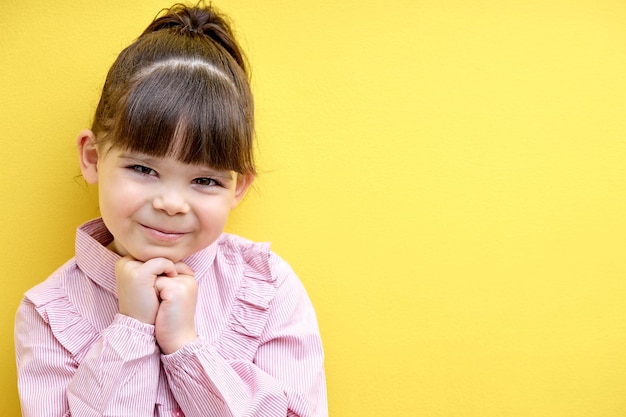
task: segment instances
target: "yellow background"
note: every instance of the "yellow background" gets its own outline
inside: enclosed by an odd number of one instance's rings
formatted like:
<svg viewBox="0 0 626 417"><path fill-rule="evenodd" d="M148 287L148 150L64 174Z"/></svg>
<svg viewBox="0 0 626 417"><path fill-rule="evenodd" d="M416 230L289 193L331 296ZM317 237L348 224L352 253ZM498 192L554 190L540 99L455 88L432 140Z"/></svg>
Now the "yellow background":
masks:
<svg viewBox="0 0 626 417"><path fill-rule="evenodd" d="M626 415L626 3L622 0L501 1L497 0L287 1L221 0L215 4L231 15L251 61L257 106L260 176L243 205L234 212L227 230L258 240L272 240L274 249L294 265L317 308L326 354L330 416L605 417ZM35 0L1 5L0 63L1 213L0 392L3 415L19 415L12 336L14 313L24 291L46 277L73 254L74 228L97 214L96 191L81 184L74 147L77 131L89 125L106 72L118 52L139 34L159 9L171 4L163 0L90 2Z"/></svg>

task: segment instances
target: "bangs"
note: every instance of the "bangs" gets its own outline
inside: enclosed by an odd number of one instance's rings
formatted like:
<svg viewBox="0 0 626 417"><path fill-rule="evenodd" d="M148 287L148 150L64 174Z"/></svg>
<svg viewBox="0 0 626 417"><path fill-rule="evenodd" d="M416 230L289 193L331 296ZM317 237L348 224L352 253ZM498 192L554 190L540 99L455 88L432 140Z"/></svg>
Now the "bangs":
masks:
<svg viewBox="0 0 626 417"><path fill-rule="evenodd" d="M218 169L232 170L239 173L254 173L254 164L252 160L252 133L249 121L253 118L253 108L242 108L241 102L252 102L240 99L240 91L222 72L207 65L195 65L187 61L186 65L169 64L152 67L148 74L140 73L125 99L112 132L114 145L120 149L143 153L155 157L172 157L182 162L208 166Z"/></svg>

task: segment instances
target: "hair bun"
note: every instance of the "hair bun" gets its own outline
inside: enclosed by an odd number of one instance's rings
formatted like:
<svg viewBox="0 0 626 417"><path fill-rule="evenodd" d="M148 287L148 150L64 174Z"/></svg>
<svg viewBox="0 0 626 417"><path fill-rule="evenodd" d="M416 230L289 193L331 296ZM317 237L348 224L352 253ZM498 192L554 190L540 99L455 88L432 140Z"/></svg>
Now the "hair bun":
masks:
<svg viewBox="0 0 626 417"><path fill-rule="evenodd" d="M218 44L228 52L245 72L246 68L244 57L239 46L236 41L227 18L211 6L199 6L190 7L180 3L172 6L171 8L162 10L159 15L146 29L141 36L154 32L164 30L168 30L175 34L189 36L205 36L211 39Z"/></svg>

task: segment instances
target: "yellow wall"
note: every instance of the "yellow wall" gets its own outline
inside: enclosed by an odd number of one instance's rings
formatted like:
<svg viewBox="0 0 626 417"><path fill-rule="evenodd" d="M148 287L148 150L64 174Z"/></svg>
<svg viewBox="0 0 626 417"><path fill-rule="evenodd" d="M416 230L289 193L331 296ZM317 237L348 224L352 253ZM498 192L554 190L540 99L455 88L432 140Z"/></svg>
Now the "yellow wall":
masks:
<svg viewBox="0 0 626 417"><path fill-rule="evenodd" d="M216 4L231 14L252 62L258 110L259 161L263 172L250 196L234 215L228 229L257 240L266 240L297 269L316 306L326 350L330 410L332 417L427 416L500 417L504 416L601 417L626 416L626 3L621 0L545 0L295 1L216 0ZM121 48L131 41L167 0L89 2L32 0L1 7L0 64L1 180L0 197L3 275L0 308L0 392L3 415L18 415L12 337L13 314L22 294L72 255L74 226L98 214L94 191L80 185L74 147L76 132L89 124L107 68Z"/></svg>

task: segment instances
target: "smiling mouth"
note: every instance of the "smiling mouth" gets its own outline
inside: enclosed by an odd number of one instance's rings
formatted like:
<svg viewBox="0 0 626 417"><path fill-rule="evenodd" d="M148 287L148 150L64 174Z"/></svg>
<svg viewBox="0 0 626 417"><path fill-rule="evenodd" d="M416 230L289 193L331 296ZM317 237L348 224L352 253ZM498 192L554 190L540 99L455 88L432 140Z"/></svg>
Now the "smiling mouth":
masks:
<svg viewBox="0 0 626 417"><path fill-rule="evenodd" d="M169 241L174 241L178 239L187 234L187 232L181 232L175 231L163 230L142 224L143 229L152 237L158 240Z"/></svg>

